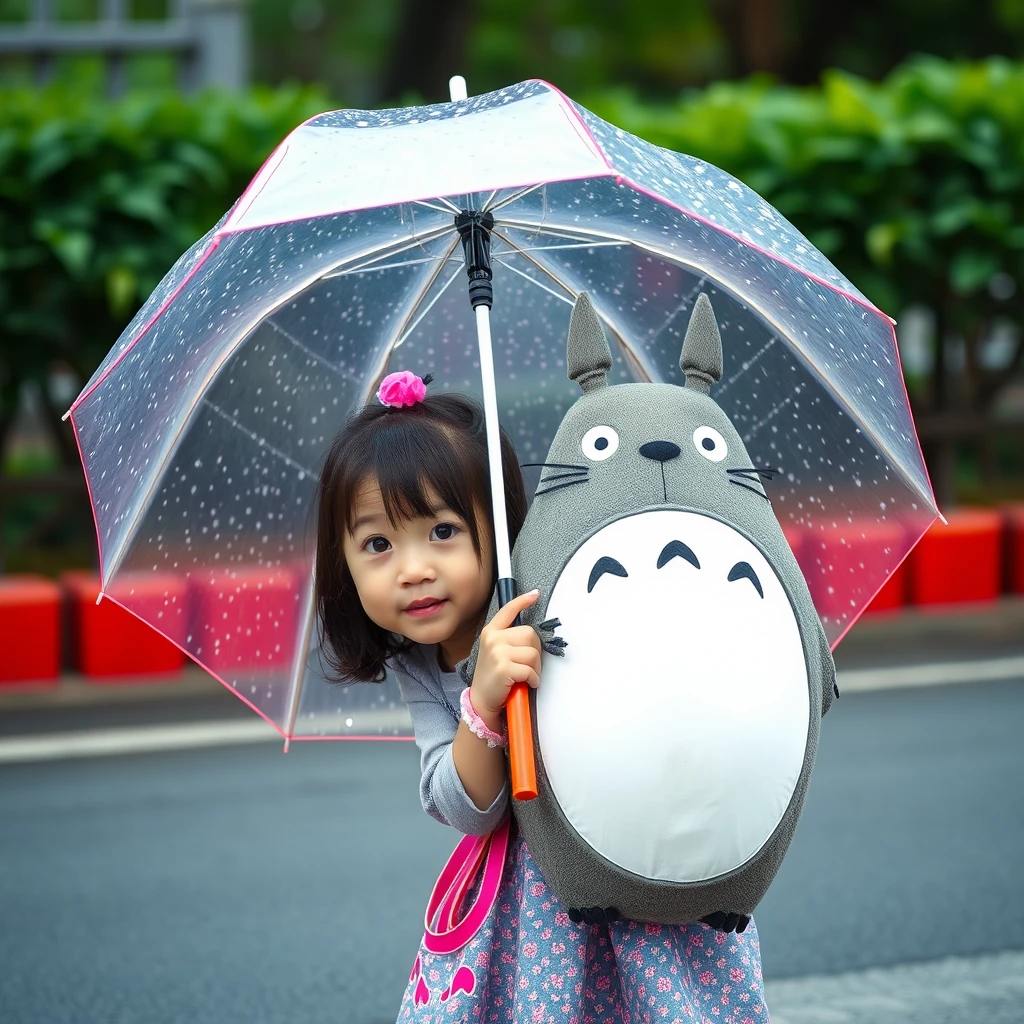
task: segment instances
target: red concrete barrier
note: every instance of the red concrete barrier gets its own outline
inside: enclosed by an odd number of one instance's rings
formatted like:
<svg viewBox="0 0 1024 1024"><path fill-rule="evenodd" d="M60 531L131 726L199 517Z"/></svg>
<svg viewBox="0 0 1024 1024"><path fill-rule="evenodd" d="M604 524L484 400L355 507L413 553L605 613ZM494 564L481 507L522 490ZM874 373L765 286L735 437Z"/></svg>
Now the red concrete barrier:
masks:
<svg viewBox="0 0 1024 1024"><path fill-rule="evenodd" d="M904 554L908 543L905 528L897 523L863 520L804 535L802 565L818 614L841 622L854 612L850 604L851 596L860 593L865 597L884 582L879 576L878 561L881 557L893 559ZM883 585L869 607L876 611L898 608L906 601L898 570Z"/></svg>
<svg viewBox="0 0 1024 1024"><path fill-rule="evenodd" d="M60 637L62 592L57 584L41 576L13 575L0 578L0 665L0 683L27 681L56 681L60 673L61 651Z"/></svg>
<svg viewBox="0 0 1024 1024"><path fill-rule="evenodd" d="M964 509L949 513L947 526L937 520L922 538L910 556L909 576L911 602L916 605L987 601L998 599L1001 592L1001 578L1003 519L998 512L979 509Z"/></svg>
<svg viewBox="0 0 1024 1024"><path fill-rule="evenodd" d="M295 651L300 599L299 575L290 567L246 567L233 571L226 571L204 577L191 577L189 581L190 629L189 651L211 671L230 675L235 672L279 668L291 663Z"/></svg>
<svg viewBox="0 0 1024 1024"><path fill-rule="evenodd" d="M1024 503L1004 507L1004 580L1006 592L1024 596Z"/></svg>
<svg viewBox="0 0 1024 1024"><path fill-rule="evenodd" d="M157 676L180 672L185 664L185 654L175 643L184 645L187 625L186 602L187 590L184 578L170 574L126 574L117 578L109 589L112 600L105 599L97 605L100 583L98 576L82 572L66 572L59 578L67 594L74 669L87 677L114 681L123 676ZM160 624L160 633L141 618Z"/></svg>

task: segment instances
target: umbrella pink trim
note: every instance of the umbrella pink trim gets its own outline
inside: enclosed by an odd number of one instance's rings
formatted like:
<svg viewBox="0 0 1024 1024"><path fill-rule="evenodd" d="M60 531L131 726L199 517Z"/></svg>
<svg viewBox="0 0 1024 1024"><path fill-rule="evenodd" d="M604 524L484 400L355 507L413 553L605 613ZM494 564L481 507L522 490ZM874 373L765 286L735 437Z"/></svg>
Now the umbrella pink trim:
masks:
<svg viewBox="0 0 1024 1024"><path fill-rule="evenodd" d="M289 148L286 138L267 158L246 189L230 211L225 223L218 233L218 237L231 231L232 223L243 216L270 182L273 174L283 160ZM266 180L260 180L266 171ZM256 182L260 182L259 187L255 188ZM289 136L298 130L296 127Z"/></svg>
<svg viewBox="0 0 1024 1024"><path fill-rule="evenodd" d="M566 112L579 126L585 134L590 143L598 152L611 173L616 175L618 181L625 181L638 192L676 210L681 213L709 226L801 274L810 278L840 294L888 319L885 314L870 302L826 281L810 271L800 267L788 260L773 253L741 235L722 226L692 211L685 209L638 184L631 178L617 173L611 164L606 154L590 130L578 115L571 100L557 87L542 79L533 79L547 87L560 96L564 102Z"/></svg>
<svg viewBox="0 0 1024 1024"><path fill-rule="evenodd" d="M283 730L261 710L241 694L213 672L184 647L146 619L139 615L121 601L107 593L101 592L101 599L110 601L150 627L202 668L217 681L228 688L242 701L276 730L283 738L287 739Z"/></svg>
<svg viewBox="0 0 1024 1024"><path fill-rule="evenodd" d="M207 249L172 294L168 296L145 324L88 390L79 396L71 407L68 414L73 417L73 414L80 406L103 382L120 362L134 347L171 303L179 294L217 248L220 241L220 234L211 241Z"/></svg>
<svg viewBox="0 0 1024 1024"><path fill-rule="evenodd" d="M893 339L893 347L896 357L899 376L903 389L907 408L912 408L902 368L902 364L894 322L890 321L890 328ZM945 523L945 518L937 507L934 495L934 490L927 465L916 429L916 424L914 424L914 436L918 449L927 484L940 519Z"/></svg>
<svg viewBox="0 0 1024 1024"><path fill-rule="evenodd" d="M572 102L566 94L546 80L533 79L537 82L545 86L552 92L561 98L563 111L573 128L594 153L605 164L611 175L616 173L605 152L589 128L578 115Z"/></svg>
<svg viewBox="0 0 1024 1024"><path fill-rule="evenodd" d="M941 514L936 514L892 570L888 577L879 585L868 600L864 603L854 619L848 623L842 632L830 646L833 651L856 623L863 615L875 597L888 582L891 577L906 560L910 555L923 535L937 519L945 520Z"/></svg>
<svg viewBox="0 0 1024 1024"><path fill-rule="evenodd" d="M378 740L411 741L415 738L410 736L344 735L305 736L289 735L264 712L179 643L174 640L148 620L139 615L121 601L107 593L102 592L100 596L104 600L110 601L148 626L177 648L215 680L227 689L265 721L286 741L341 740Z"/></svg>
<svg viewBox="0 0 1024 1024"><path fill-rule="evenodd" d="M638 192L680 212L726 236L730 237L747 247L847 298L862 307L880 316L891 323L891 319L866 298L860 297L822 278L814 272L799 266L791 261L774 253L739 234L693 211L684 209L677 204L658 195L627 177L621 178Z"/></svg>

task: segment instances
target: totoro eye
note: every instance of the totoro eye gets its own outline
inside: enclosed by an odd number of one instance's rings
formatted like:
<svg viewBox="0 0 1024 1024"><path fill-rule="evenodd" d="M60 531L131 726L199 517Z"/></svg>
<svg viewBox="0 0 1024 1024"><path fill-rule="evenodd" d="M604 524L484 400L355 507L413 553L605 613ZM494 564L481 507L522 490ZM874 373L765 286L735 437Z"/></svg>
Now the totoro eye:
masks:
<svg viewBox="0 0 1024 1024"><path fill-rule="evenodd" d="M721 434L713 428L708 426L701 426L694 431L693 438L694 446L700 454L710 461L719 463L727 456L727 445Z"/></svg>
<svg viewBox="0 0 1024 1024"><path fill-rule="evenodd" d="M592 461L602 461L612 456L618 448L619 442L619 437L616 431L609 426L599 425L588 430L582 439L581 448L584 455Z"/></svg>

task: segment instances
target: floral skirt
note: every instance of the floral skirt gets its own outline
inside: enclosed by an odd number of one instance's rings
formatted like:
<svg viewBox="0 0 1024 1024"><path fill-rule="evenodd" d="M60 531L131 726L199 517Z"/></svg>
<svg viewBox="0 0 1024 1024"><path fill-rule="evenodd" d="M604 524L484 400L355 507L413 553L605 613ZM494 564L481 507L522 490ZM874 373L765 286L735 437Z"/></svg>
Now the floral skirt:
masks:
<svg viewBox="0 0 1024 1024"><path fill-rule="evenodd" d="M701 924L676 927L622 920L609 925L575 924L548 888L523 839L513 830L496 899L475 936L461 948L448 953L431 952L424 941L417 952L397 1022L508 1024L635 1024L642 1022L696 1022L702 1024L762 1024L769 1021L764 995L758 938L753 920L742 934L723 934Z"/></svg>

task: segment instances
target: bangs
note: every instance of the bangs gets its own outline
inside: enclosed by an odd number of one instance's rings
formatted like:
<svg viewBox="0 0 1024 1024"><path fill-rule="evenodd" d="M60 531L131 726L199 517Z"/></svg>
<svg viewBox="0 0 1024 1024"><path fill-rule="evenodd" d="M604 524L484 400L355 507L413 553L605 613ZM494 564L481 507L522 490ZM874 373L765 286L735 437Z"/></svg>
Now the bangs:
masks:
<svg viewBox="0 0 1024 1024"><path fill-rule="evenodd" d="M397 417L376 431L363 459L358 460L343 488L350 498L344 502L347 524L350 533L354 520L354 500L359 487L367 480L375 480L379 486L386 516L393 527L409 519L435 516L438 501L465 521L469 528L475 551L480 552L477 511L489 509L490 486L486 471L481 475L479 453L473 452L471 446L479 448L482 438L467 437L425 418Z"/></svg>

